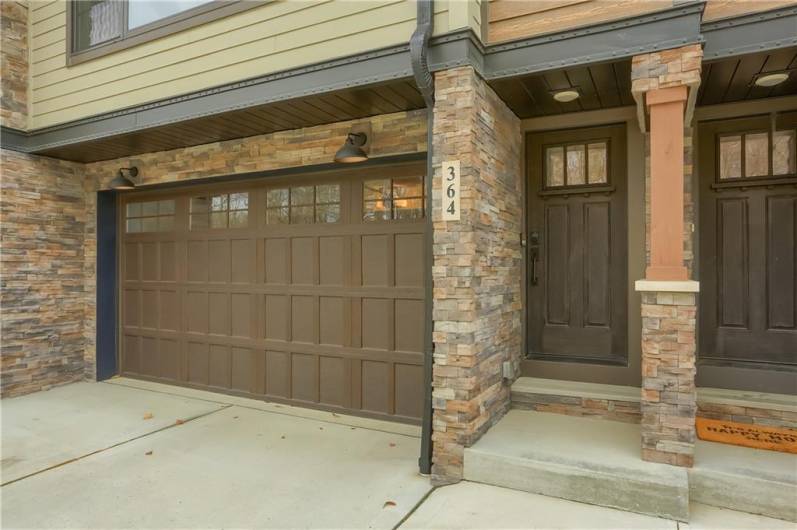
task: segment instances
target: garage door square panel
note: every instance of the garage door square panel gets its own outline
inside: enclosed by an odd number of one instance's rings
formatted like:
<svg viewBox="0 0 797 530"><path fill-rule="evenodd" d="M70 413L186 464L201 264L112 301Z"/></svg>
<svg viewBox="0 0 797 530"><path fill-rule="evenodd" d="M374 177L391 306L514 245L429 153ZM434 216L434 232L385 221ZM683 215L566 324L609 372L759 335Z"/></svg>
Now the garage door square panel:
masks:
<svg viewBox="0 0 797 530"><path fill-rule="evenodd" d="M230 373L231 365L230 348L226 346L216 345L209 345L209 381L210 385L225 388L230 388Z"/></svg>
<svg viewBox="0 0 797 530"><path fill-rule="evenodd" d="M253 354L250 349L232 347L231 352L231 364L230 385L231 389L248 392L254 392L252 385L254 380L253 375L256 372Z"/></svg>
<svg viewBox="0 0 797 530"><path fill-rule="evenodd" d="M287 341L288 311L288 297L281 295L265 295L265 338L271 340Z"/></svg>
<svg viewBox="0 0 797 530"><path fill-rule="evenodd" d="M179 319L180 311L179 296L176 291L160 291L159 326L160 330L177 331L180 329Z"/></svg>
<svg viewBox="0 0 797 530"><path fill-rule="evenodd" d="M424 283L424 247L422 234L397 234L395 237L395 258L396 286L403 287L422 287Z"/></svg>
<svg viewBox="0 0 797 530"><path fill-rule="evenodd" d="M316 321L315 300L313 296L292 296L292 314L291 318L292 326L292 342L315 343L315 325Z"/></svg>
<svg viewBox="0 0 797 530"><path fill-rule="evenodd" d="M159 278L159 272L160 266L158 258L158 244L154 242L150 242L148 243L142 243L141 247L142 253L142 280L147 281L157 281Z"/></svg>
<svg viewBox="0 0 797 530"><path fill-rule="evenodd" d="M180 380L180 344L175 340L171 340L159 339L160 370L160 376L174 380Z"/></svg>
<svg viewBox="0 0 797 530"><path fill-rule="evenodd" d="M252 315L251 304L252 296L244 293L232 293L230 296L231 320L231 335L238 337L252 337Z"/></svg>
<svg viewBox="0 0 797 530"><path fill-rule="evenodd" d="M124 350L123 359L123 372L140 373L140 338L137 336L125 335L123 339Z"/></svg>
<svg viewBox="0 0 797 530"><path fill-rule="evenodd" d="M234 283L253 283L255 279L254 268L255 262L254 253L254 241L248 240L233 240L231 243L231 281Z"/></svg>
<svg viewBox="0 0 797 530"><path fill-rule="evenodd" d="M421 353L423 351L424 337L424 303L420 300L411 300L397 299L395 302L396 350L400 351Z"/></svg>
<svg viewBox="0 0 797 530"><path fill-rule="evenodd" d="M290 398L290 356L287 352L266 351L266 394L286 398Z"/></svg>
<svg viewBox="0 0 797 530"><path fill-rule="evenodd" d="M208 302L207 293L201 292L189 292L187 295L187 303L188 327L189 332L206 334L208 331Z"/></svg>
<svg viewBox="0 0 797 530"><path fill-rule="evenodd" d="M350 406L350 384L348 374L350 373L348 360L334 357L321 357L319 364L320 373L319 382L320 403L336 406L346 407Z"/></svg>
<svg viewBox="0 0 797 530"><path fill-rule="evenodd" d="M389 236L383 235L369 235L361 237L362 251L362 286L387 286L389 282L388 258L389 254Z"/></svg>
<svg viewBox="0 0 797 530"><path fill-rule="evenodd" d="M160 376L159 357L157 339L150 337L141 337L141 373L148 376L156 377Z"/></svg>
<svg viewBox="0 0 797 530"><path fill-rule="evenodd" d="M156 329L158 324L158 291L145 290L141 292L142 308L142 327L152 329Z"/></svg>
<svg viewBox="0 0 797 530"><path fill-rule="evenodd" d="M315 255L316 238L295 238L291 240L291 280L293 284L298 284L311 285L315 283L314 274L316 262Z"/></svg>
<svg viewBox="0 0 797 530"><path fill-rule="evenodd" d="M419 365L395 364L395 414L406 417L413 418L422 416L422 409L424 394L423 387L420 383L423 379L423 368Z"/></svg>
<svg viewBox="0 0 797 530"><path fill-rule="evenodd" d="M139 280L139 243L128 243L124 245L125 260L124 258L124 279L127 280L134 281Z"/></svg>
<svg viewBox="0 0 797 530"><path fill-rule="evenodd" d="M362 361L362 408L369 411L390 414L390 366L388 363L372 361Z"/></svg>
<svg viewBox="0 0 797 530"><path fill-rule="evenodd" d="M208 280L208 266L207 259L208 255L207 248L207 242L203 241L188 241L187 246L187 275L188 281L195 282L204 282Z"/></svg>
<svg viewBox="0 0 797 530"><path fill-rule="evenodd" d="M362 301L362 346L365 348L387 350L391 350L392 334L392 300L384 299L364 298Z"/></svg>
<svg viewBox="0 0 797 530"><path fill-rule="evenodd" d="M225 293L208 293L209 305L209 333L220 335L230 335L230 322L228 300L228 295Z"/></svg>
<svg viewBox="0 0 797 530"><path fill-rule="evenodd" d="M140 327L140 302L139 298L140 292L135 289L127 289L124 291L123 318L123 322L125 326L132 327Z"/></svg>
<svg viewBox="0 0 797 530"><path fill-rule="evenodd" d="M226 283L230 281L230 266L231 262L230 249L230 242L225 240L220 241L208 241L208 280L211 282L221 282Z"/></svg>
<svg viewBox="0 0 797 530"><path fill-rule="evenodd" d="M174 242L162 242L160 245L160 281L175 281L177 268L176 263L176 246Z"/></svg>
<svg viewBox="0 0 797 530"><path fill-rule="evenodd" d="M346 306L345 299L340 297L319 297L319 342L322 344L342 346L346 344L346 330L345 326Z"/></svg>
<svg viewBox="0 0 797 530"><path fill-rule="evenodd" d="M291 398L299 400L313 402L318 401L318 361L316 356L312 355L294 353L291 357Z"/></svg>
<svg viewBox="0 0 797 530"><path fill-rule="evenodd" d="M209 385L209 347L207 344L192 342L188 342L188 378L191 383Z"/></svg>
<svg viewBox="0 0 797 530"><path fill-rule="evenodd" d="M265 239L265 282L271 284L288 284L288 258L289 256L287 239L280 238L278 239Z"/></svg>
<svg viewBox="0 0 797 530"><path fill-rule="evenodd" d="M344 285L345 281L345 272L347 263L345 259L345 241L343 237L321 237L319 240L319 257L320 285Z"/></svg>

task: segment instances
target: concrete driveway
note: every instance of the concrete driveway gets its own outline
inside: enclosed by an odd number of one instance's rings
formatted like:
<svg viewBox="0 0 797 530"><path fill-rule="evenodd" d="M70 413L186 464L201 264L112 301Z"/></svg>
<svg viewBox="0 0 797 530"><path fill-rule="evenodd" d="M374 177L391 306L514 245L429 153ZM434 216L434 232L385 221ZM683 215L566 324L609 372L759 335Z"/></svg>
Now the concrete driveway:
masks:
<svg viewBox="0 0 797 530"><path fill-rule="evenodd" d="M417 474L420 441L418 428L398 425L160 385L117 379L110 383L80 383L2 402L2 520L4 528L187 528L256 527L289 528L394 528L431 490L428 479Z"/></svg>

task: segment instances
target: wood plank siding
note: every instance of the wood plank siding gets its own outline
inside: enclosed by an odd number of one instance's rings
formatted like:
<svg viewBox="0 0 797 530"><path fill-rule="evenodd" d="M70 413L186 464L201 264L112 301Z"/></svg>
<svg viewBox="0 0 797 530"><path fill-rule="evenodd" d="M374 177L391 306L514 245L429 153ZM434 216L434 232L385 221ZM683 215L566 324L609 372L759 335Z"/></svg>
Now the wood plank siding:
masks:
<svg viewBox="0 0 797 530"><path fill-rule="evenodd" d="M57 0L53 2L33 1L31 12L31 114L29 128L36 129L292 68L407 42L415 28L416 6L412 0L383 0L267 1L261 6L127 49L71 66L67 66L66 33L66 1ZM438 0L435 4L435 33L440 34L467 26L480 33L480 1Z"/></svg>
<svg viewBox="0 0 797 530"><path fill-rule="evenodd" d="M673 0L492 0L489 7L488 41L492 43L519 39L634 16L667 8L673 5ZM797 5L797 0L707 0L703 21L709 21L792 5Z"/></svg>

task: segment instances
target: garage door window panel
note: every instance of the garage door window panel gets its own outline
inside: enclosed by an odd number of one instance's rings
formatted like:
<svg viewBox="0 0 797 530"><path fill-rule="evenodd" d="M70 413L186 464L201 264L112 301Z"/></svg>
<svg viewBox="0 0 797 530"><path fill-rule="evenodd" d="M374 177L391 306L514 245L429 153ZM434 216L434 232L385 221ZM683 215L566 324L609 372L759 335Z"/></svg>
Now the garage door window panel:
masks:
<svg viewBox="0 0 797 530"><path fill-rule="evenodd" d="M422 219L424 215L424 186L423 177L402 177L393 179L382 179L366 180L363 184L363 221L410 220Z"/></svg>
<svg viewBox="0 0 797 530"><path fill-rule="evenodd" d="M291 224L336 223L340 221L341 203L340 184L325 184L314 186L310 185L271 189L266 192L266 223L270 225Z"/></svg>
<svg viewBox="0 0 797 530"><path fill-rule="evenodd" d="M175 211L175 200L162 200L160 201L152 201L128 203L126 207L126 233L160 232L172 230L174 227Z"/></svg>
<svg viewBox="0 0 797 530"><path fill-rule="evenodd" d="M239 228L244 228L248 226L248 192L240 192L238 193L222 194L194 197L190 201L190 226L192 231L212 229Z"/></svg>
<svg viewBox="0 0 797 530"><path fill-rule="evenodd" d="M797 173L797 130L777 130L772 132L766 131L748 131L739 133L720 135L717 140L718 148L717 171L720 181L740 179L792 176Z"/></svg>

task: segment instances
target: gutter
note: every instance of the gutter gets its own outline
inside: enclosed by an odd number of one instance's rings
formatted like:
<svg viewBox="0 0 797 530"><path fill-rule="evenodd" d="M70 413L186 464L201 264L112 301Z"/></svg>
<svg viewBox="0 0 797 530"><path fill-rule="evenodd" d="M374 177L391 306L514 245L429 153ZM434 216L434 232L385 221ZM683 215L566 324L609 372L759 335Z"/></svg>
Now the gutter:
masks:
<svg viewBox="0 0 797 530"><path fill-rule="evenodd" d="M425 183L426 191L425 258L425 295L424 380L424 393L420 457L418 462L420 474L431 475L432 463L432 391L434 346L433 339L432 286L433 246L432 200L433 157L434 79L429 67L427 58L430 38L433 32L433 0L417 0L417 27L409 42L412 69L417 86L425 101L427 110L427 167Z"/></svg>

